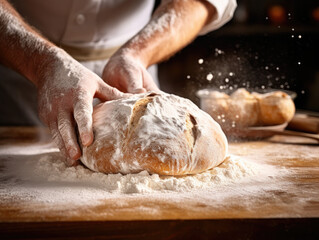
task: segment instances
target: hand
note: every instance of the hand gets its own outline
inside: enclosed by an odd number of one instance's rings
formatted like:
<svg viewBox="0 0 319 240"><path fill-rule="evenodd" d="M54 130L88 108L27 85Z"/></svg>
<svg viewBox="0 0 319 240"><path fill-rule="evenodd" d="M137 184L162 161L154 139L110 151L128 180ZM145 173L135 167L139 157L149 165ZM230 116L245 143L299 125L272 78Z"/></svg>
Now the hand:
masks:
<svg viewBox="0 0 319 240"><path fill-rule="evenodd" d="M141 93L149 91L161 92L155 83L151 76L141 62L136 58L128 54L119 53L112 56L104 69L102 77L105 82L110 85L118 89L123 92L134 93Z"/></svg>
<svg viewBox="0 0 319 240"><path fill-rule="evenodd" d="M104 101L121 98L127 95L108 85L100 78L95 74L84 67L65 53L65 57L56 59L45 67L45 72L38 85L39 115L43 122L48 125L54 140L65 157L68 165L74 165L81 155L81 151L77 139L75 131L75 126L77 125L82 145L87 146L93 142L92 117L93 108L92 103L94 96ZM46 71L48 69L52 70Z"/></svg>

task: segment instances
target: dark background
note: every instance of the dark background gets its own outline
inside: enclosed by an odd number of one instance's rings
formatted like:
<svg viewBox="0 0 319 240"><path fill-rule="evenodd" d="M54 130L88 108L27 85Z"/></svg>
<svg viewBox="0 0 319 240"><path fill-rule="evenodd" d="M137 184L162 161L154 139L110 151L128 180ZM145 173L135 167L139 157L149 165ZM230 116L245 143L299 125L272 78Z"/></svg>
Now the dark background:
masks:
<svg viewBox="0 0 319 240"><path fill-rule="evenodd" d="M295 91L297 95L295 101L297 108L319 112L319 5L319 0L313 0L275 1L271 0L239 0L234 17L229 23L220 29L195 39L192 43L173 57L159 65L159 76L161 88L165 91L189 98L198 103L199 100L194 93L199 89L207 87L220 88L231 90L239 87L260 88L275 88ZM208 82L207 77L211 72L213 79ZM203 63L199 64L198 59L203 59Z"/></svg>

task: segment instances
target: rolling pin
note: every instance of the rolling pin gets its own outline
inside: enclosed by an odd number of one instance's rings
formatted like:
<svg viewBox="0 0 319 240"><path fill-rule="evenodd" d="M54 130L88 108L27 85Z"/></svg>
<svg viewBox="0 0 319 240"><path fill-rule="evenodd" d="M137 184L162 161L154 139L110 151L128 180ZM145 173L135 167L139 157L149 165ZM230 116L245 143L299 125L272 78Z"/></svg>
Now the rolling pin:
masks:
<svg viewBox="0 0 319 240"><path fill-rule="evenodd" d="M319 132L319 117L311 116L307 114L296 113L292 120L289 123L287 127L288 129L305 132L318 134Z"/></svg>

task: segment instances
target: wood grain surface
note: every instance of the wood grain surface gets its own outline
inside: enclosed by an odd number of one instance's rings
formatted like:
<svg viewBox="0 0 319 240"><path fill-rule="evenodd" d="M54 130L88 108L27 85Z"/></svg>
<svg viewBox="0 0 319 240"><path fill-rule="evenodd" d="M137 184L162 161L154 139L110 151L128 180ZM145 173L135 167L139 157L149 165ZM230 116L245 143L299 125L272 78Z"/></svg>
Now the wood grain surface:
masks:
<svg viewBox="0 0 319 240"><path fill-rule="evenodd" d="M40 202L35 199L17 198L13 195L0 195L0 232L4 238L21 239L43 238L52 239L60 238L69 239L174 239L209 239L213 236L218 238L231 239L235 236L245 239L268 239L271 232L274 239L316 239L319 235L319 147L316 141L301 138L282 136L276 136L262 141L230 143L230 153L282 170L287 173L282 175L271 183L259 181L256 175L256 186L250 186L248 183L234 187L234 194L229 193L222 199L217 196L210 199L205 194L199 195L181 195L175 198L165 197L147 197L138 194L106 199L92 204L83 206L68 204L58 204L47 202ZM13 154L7 154L5 150L15 147L27 147L45 146L51 141L47 130L42 128L18 127L1 127L0 132L0 173L6 171L3 163L15 159L31 158L28 156ZM260 192L243 195L236 193L237 188L257 189L260 185ZM46 153L41 153L30 157L38 157ZM5 188L4 182L1 187Z"/></svg>

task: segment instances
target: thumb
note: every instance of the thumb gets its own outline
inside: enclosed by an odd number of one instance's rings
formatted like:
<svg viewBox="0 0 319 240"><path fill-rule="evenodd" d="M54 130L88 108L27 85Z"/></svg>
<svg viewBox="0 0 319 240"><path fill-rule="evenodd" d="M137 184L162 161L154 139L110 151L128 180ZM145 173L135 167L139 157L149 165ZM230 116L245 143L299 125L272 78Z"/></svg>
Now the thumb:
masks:
<svg viewBox="0 0 319 240"><path fill-rule="evenodd" d="M141 73L140 73L136 75L138 76L127 76L126 80L127 88L127 92L136 94L140 93L144 93L148 91L144 88L143 87L143 77Z"/></svg>
<svg viewBox="0 0 319 240"><path fill-rule="evenodd" d="M124 93L115 88L110 86L104 82L102 81L100 81L96 92L94 96L98 98L102 101L114 100L122 98L126 98L132 95L130 94Z"/></svg>

